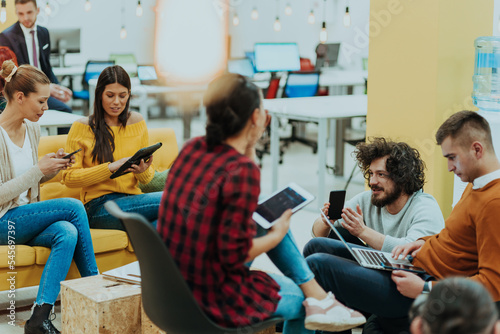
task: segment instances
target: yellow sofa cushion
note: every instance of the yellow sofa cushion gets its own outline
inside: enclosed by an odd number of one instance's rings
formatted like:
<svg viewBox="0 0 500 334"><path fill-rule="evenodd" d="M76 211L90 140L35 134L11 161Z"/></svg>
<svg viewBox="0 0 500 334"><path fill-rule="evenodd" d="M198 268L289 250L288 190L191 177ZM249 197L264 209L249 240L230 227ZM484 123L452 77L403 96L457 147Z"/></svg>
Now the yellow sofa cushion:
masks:
<svg viewBox="0 0 500 334"><path fill-rule="evenodd" d="M35 263L35 251L32 247L24 245L17 245L15 248L15 267L26 266L31 265ZM0 268L9 268L9 260L10 262L8 251L9 253L9 246L2 246L0 249Z"/></svg>

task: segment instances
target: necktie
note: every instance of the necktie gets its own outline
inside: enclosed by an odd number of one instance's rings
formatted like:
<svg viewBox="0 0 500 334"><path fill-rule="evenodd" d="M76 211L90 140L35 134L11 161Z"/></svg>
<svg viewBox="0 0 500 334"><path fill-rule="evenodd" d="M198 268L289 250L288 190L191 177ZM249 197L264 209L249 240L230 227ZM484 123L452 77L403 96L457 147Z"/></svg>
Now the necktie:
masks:
<svg viewBox="0 0 500 334"><path fill-rule="evenodd" d="M35 38L35 31L33 30L31 30L30 33L32 36L32 41L33 59L33 66L38 67L38 60L36 47Z"/></svg>

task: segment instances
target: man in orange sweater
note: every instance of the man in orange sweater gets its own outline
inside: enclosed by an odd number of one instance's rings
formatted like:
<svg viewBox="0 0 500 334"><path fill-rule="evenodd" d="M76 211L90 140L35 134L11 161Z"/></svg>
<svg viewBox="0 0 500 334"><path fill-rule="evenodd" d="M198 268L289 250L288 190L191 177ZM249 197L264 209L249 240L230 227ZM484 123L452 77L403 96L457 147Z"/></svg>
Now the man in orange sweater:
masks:
<svg viewBox="0 0 500 334"><path fill-rule="evenodd" d="M500 223L500 164L494 152L490 128L487 121L477 113L469 111L462 111L453 115L441 125L436 134L437 143L441 146L443 155L448 161L448 170L453 172L465 182L469 182L460 200L445 223L445 228L438 234L420 239L411 243L395 247L392 252L394 257L411 255L415 266L424 268L429 275L418 275L400 270L388 272L363 268L353 261L327 254L314 254L306 258L318 281L326 290L333 292L338 299L349 307L377 315L381 318L405 318L413 299L423 292L429 292L432 288L432 281L451 276L465 276L481 283L487 288L495 301L500 301Z"/></svg>

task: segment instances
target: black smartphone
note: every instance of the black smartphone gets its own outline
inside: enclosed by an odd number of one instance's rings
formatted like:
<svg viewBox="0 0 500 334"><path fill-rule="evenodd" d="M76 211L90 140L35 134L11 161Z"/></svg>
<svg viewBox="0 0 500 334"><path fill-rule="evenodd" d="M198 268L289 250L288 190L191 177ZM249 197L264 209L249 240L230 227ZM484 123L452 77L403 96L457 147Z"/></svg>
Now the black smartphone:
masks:
<svg viewBox="0 0 500 334"><path fill-rule="evenodd" d="M83 149L81 148L79 149L78 149L73 152L68 154L61 159L67 159L71 158L71 156L77 153Z"/></svg>
<svg viewBox="0 0 500 334"><path fill-rule="evenodd" d="M330 192L329 203L330 203L328 215L331 220L336 220L341 218L341 216L344 205L345 200L346 192L345 190L342 190L338 191L332 191Z"/></svg>
<svg viewBox="0 0 500 334"><path fill-rule="evenodd" d="M385 269L394 270L402 270L406 271L420 274L424 274L425 272L426 271L422 268L408 265L402 264L388 263L390 264L382 263L381 264Z"/></svg>

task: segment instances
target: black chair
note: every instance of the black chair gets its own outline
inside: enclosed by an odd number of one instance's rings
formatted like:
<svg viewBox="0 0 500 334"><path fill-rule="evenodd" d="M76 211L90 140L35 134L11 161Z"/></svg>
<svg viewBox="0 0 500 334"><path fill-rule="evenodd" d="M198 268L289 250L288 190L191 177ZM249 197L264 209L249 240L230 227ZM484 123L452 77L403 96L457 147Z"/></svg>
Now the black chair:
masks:
<svg viewBox="0 0 500 334"><path fill-rule="evenodd" d="M144 310L153 323L161 329L170 334L212 334L235 333L255 333L281 322L283 318L271 318L261 323L246 327L234 328L225 328L218 325L208 318L199 306L168 250L155 228L140 214L123 212L114 201L108 201L105 205L106 210L115 217L121 220L125 227L139 262L141 274L142 299Z"/></svg>
<svg viewBox="0 0 500 334"><path fill-rule="evenodd" d="M311 97L316 96L319 88L319 79L320 73L315 71L309 72L303 71L305 72L292 72L288 73L286 82L283 93L283 97L289 98L302 97ZM311 147L313 149L313 153L316 153L318 146L316 141L297 136L297 128L299 124L304 124L308 122L292 120L292 132L290 137L281 139L287 146L290 142L294 142L296 141Z"/></svg>

